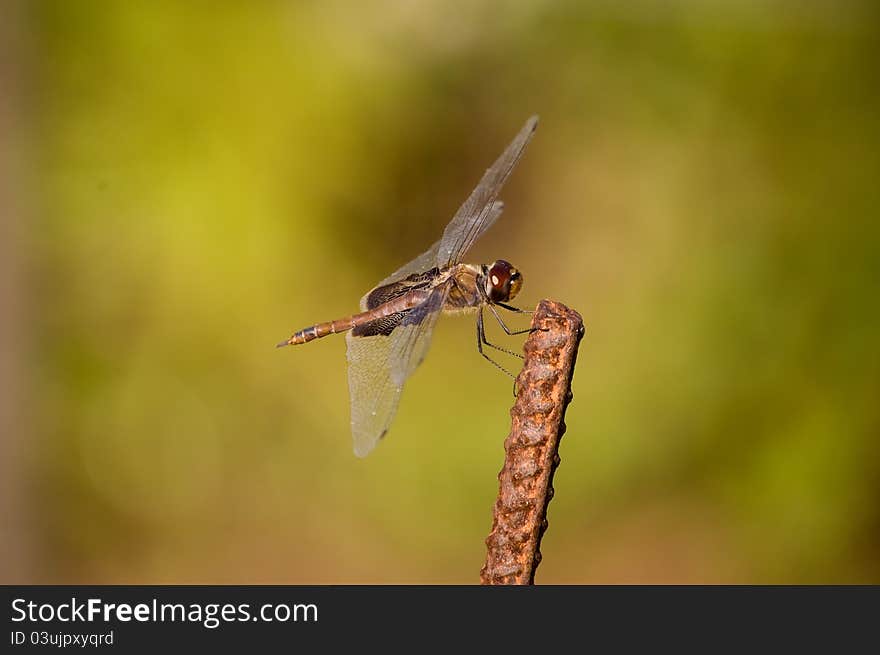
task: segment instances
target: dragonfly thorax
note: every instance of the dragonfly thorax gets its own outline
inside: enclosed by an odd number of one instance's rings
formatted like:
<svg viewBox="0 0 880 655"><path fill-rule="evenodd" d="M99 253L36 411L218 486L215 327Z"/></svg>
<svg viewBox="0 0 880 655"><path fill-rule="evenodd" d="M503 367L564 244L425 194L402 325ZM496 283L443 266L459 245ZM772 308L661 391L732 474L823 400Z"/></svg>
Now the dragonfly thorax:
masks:
<svg viewBox="0 0 880 655"><path fill-rule="evenodd" d="M484 285L486 296L491 303L506 303L517 295L522 285L522 275L515 267L505 260L497 260L490 265L483 265Z"/></svg>

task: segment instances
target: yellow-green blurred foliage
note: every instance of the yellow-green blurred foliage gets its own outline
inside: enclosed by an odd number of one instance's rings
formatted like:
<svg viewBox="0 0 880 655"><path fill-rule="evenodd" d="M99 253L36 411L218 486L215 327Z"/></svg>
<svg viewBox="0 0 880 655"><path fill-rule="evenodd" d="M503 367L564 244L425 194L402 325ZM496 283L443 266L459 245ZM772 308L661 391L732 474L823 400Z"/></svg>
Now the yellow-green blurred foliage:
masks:
<svg viewBox="0 0 880 655"><path fill-rule="evenodd" d="M408 384L389 436L363 461L351 454L344 338L328 338L301 348L272 348L295 329L353 312L363 291L433 242L487 167L532 113L541 114L540 129L503 193L506 214L470 254L473 261L507 258L525 272L522 307L551 296L582 312L586 323L537 582L880 582L880 40L880 15L870 3L722 2L384 2L35 2L18 11L19 132L5 139L18 145L26 175L17 187L19 302L3 319L17 327L19 424L2 438L19 443L3 471L16 473L16 555L4 558L4 582L218 583L477 582L512 402L510 382L478 356L470 318L442 319L429 356Z"/></svg>

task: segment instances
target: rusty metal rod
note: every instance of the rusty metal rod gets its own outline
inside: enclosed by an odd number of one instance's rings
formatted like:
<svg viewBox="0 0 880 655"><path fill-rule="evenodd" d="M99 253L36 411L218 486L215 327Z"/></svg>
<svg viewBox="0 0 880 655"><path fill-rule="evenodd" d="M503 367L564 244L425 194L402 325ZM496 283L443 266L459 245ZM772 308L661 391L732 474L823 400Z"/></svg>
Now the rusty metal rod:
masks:
<svg viewBox="0 0 880 655"><path fill-rule="evenodd" d="M565 429L564 413L572 397L571 384L578 347L584 330L582 316L560 303L548 300L541 300L531 321L533 330L524 347L525 357L523 368L516 380L516 400L511 412L511 430L504 443L505 461L499 475L499 493L494 506L492 530L486 540L487 560L481 571L481 583L486 585L507 584L533 584L535 571L541 560L540 541L547 528L547 507L554 493L552 482L554 472L559 463L558 446Z"/></svg>

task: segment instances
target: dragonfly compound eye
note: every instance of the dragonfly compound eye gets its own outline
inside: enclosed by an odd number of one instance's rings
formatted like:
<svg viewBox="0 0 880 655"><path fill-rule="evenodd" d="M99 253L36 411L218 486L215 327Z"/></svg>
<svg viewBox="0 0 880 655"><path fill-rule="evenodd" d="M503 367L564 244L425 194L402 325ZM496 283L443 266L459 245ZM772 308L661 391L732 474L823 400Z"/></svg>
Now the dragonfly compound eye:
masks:
<svg viewBox="0 0 880 655"><path fill-rule="evenodd" d="M490 301L495 302L506 302L516 296L520 289L522 284L522 277L518 270L514 268L511 264L503 260L498 260L489 267L486 278L486 292Z"/></svg>

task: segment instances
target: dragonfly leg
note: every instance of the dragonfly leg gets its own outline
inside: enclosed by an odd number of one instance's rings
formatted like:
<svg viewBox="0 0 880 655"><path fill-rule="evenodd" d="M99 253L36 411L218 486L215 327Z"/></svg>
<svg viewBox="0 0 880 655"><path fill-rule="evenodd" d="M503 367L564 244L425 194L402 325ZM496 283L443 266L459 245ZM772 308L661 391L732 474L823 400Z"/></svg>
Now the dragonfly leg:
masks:
<svg viewBox="0 0 880 655"><path fill-rule="evenodd" d="M491 343L486 339L484 326L482 324L482 308L480 308L478 322L481 332L481 340L483 344L501 352L518 357L518 358L522 359L524 358L522 354L500 347ZM513 332L509 331L496 314L496 316L508 335L514 335L529 332L529 329L522 332Z"/></svg>
<svg viewBox="0 0 880 655"><path fill-rule="evenodd" d="M531 314L535 314L534 310L527 310L502 303L498 302L494 304L506 310L516 313Z"/></svg>
<svg viewBox="0 0 880 655"><path fill-rule="evenodd" d="M504 367L487 355L483 350L483 345L485 345L507 352L492 345L486 340L483 320L482 309L479 310L477 321L477 342L478 350L482 357L483 357L504 373L515 380L515 376Z"/></svg>
<svg viewBox="0 0 880 655"><path fill-rule="evenodd" d="M522 334L531 333L534 329L530 328L522 330L511 331L506 325L500 315L492 304L487 305L500 325L507 335L512 336ZM519 312L526 313L525 310L515 310ZM509 307L502 305L501 306L506 309L510 309Z"/></svg>
<svg viewBox="0 0 880 655"><path fill-rule="evenodd" d="M540 330L541 331L547 331L549 328L531 328L512 332L507 329L500 317L492 305L489 305L498 321L509 335L529 333ZM495 303L493 304L515 313L534 314L535 310L526 310L501 303Z"/></svg>

